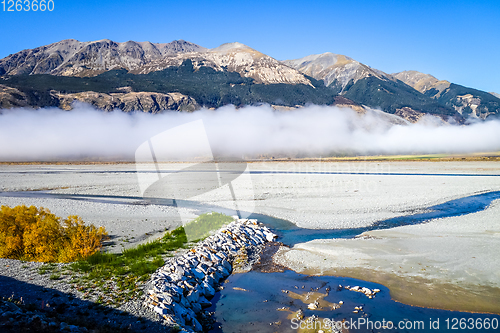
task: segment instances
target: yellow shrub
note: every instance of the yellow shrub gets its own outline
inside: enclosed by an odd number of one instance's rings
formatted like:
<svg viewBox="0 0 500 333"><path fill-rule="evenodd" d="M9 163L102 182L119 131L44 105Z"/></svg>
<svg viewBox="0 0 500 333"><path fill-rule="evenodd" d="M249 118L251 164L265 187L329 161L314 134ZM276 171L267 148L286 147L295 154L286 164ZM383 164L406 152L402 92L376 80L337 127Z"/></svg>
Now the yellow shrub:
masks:
<svg viewBox="0 0 500 333"><path fill-rule="evenodd" d="M22 236L24 244L24 259L31 261L51 262L56 260L59 250L64 239L64 234L59 221L59 218L46 209L40 208L37 215L36 221L25 226L24 231Z"/></svg>
<svg viewBox="0 0 500 333"><path fill-rule="evenodd" d="M94 225L86 226L81 218L77 216L69 216L64 222L64 228L66 236L66 243L61 252L59 257L60 261L65 262L74 261L80 258L85 258L100 250L102 246L102 240L107 238L107 233L103 227L96 228Z"/></svg>
<svg viewBox="0 0 500 333"><path fill-rule="evenodd" d="M79 216L70 216L61 223L61 219L53 214L48 209L22 206L11 208L3 205L0 210L0 257L7 258L46 262L68 262L87 257L101 249L103 240L108 236L103 227L97 228L93 225L86 226Z"/></svg>
<svg viewBox="0 0 500 333"><path fill-rule="evenodd" d="M0 257L7 258L14 258L22 256L24 253L24 247L22 235L26 226L36 221L36 217L37 211L36 207L19 206L12 208L3 205L0 210Z"/></svg>

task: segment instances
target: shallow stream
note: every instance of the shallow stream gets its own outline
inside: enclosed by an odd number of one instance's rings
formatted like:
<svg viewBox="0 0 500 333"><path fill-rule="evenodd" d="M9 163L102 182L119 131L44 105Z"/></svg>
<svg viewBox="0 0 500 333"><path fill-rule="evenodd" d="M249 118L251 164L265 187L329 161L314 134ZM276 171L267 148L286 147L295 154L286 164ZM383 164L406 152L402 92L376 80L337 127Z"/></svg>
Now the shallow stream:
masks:
<svg viewBox="0 0 500 333"><path fill-rule="evenodd" d="M345 321L351 332L449 332L458 330L462 327L471 332L493 332L500 331L500 316L496 315L441 310L409 306L392 300L389 289L379 284L355 279L331 276L309 276L289 271L279 273L265 273L254 271L248 273L231 275L224 285L224 289L216 294L213 306L210 310L215 312L216 328L210 332L296 332L300 325L304 328L311 327L304 321L292 320L299 309L303 311L305 318L312 316L318 317L315 328L327 332L325 318L333 322ZM280 234L280 241L289 246L317 239L352 238L370 230L385 229L412 224L424 223L433 219L457 216L476 212L486 209L492 201L500 198L500 191L493 191L474 195L449 201L414 213L377 222L371 226L362 228L325 230L300 228L290 222L263 215L255 214L251 217L258 219L274 229ZM307 307L314 299L314 294L310 294L310 302L302 298L290 297L290 292L307 297L307 293L312 291L323 295L322 300L332 304L344 303L339 308L333 309L328 307L312 310ZM348 290L346 286L357 286L382 290L371 300L364 293ZM490 321L497 324L486 329L481 323ZM391 321L395 328L390 329L391 325L383 325L384 321ZM361 307L361 311L354 308Z"/></svg>

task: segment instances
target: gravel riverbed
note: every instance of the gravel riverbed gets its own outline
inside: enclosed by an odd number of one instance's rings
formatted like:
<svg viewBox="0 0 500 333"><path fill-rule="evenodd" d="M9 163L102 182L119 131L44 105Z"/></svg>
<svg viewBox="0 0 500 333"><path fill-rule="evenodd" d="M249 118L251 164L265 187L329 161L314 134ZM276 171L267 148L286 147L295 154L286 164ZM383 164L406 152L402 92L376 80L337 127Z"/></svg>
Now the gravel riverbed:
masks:
<svg viewBox="0 0 500 333"><path fill-rule="evenodd" d="M430 206L483 192L500 190L500 164L496 162L282 162L270 163L248 163L252 178L254 212L287 220L301 227L321 229L348 228L367 226L377 221L421 211ZM405 285L405 292L419 285L419 280L412 284L405 283L415 278L415 274L425 274L418 265L411 265L411 257L429 261L429 285L460 287L461 280L476 286L481 281L493 281L493 288L499 281L497 265L486 264L495 260L492 248L484 242L498 238L499 222L495 214L499 205L494 203L491 209L474 215L445 219L424 225L386 231L373 231L369 238L342 242L334 241L319 241L296 245L292 249L278 252L279 264L293 269L296 261L300 261L301 271L311 274L338 274L341 270L322 264L334 253L350 253L342 258L342 272L358 278L366 272L365 278L394 286ZM105 227L114 239L108 249L117 252L177 226L180 208L184 217L194 217L215 207L234 208L234 203L213 193L201 194L195 199L206 206L182 207L144 202L140 195L135 166L131 164L101 165L0 165L0 205L14 206L21 204L47 207L58 216L80 215L86 222ZM47 317L58 314L51 329L61 329L61 320L68 325L93 322L102 326L115 324L124 329L132 328L139 331L157 331L163 328L158 322L158 316L142 307L139 301L132 301L114 309L96 304L96 299L85 299L86 290L76 290L66 282L69 278L62 275L57 279L50 279L51 273L38 274L41 264L1 259L0 297L22 299L32 313ZM460 247L465 234L468 242L462 252L476 249L472 255L458 256L456 252L442 250L443 243L433 241L435 235L453 232L446 240ZM380 244L380 252L386 251L383 256L364 257L372 244ZM182 163L162 164L164 170L178 170L187 166ZM402 261L409 263L400 269L402 274L393 273L393 263ZM474 289L463 289L456 297L469 297ZM468 274L468 266L482 269L479 274ZM434 267L436 261L446 262L454 267ZM323 262L316 266L316 256ZM412 300L405 297L404 302L412 304ZM37 196L37 191L50 196ZM77 195L71 198L56 195ZM425 249L415 246L426 243ZM421 306L433 306L421 301ZM408 236L412 242L404 243ZM450 298L449 302L461 302ZM43 320L49 325L51 319Z"/></svg>
<svg viewBox="0 0 500 333"><path fill-rule="evenodd" d="M8 332L19 332L29 329L35 332L53 332L64 331L85 332L89 331L100 332L114 331L157 332L168 331L159 321L159 317L142 306L140 299L131 300L117 308L97 304L98 294L91 297L86 296L87 290L79 290L69 281L73 277L78 277L77 273L60 274L57 279L51 278L51 273L40 274L40 268L46 266L42 263L29 262L7 259L0 259L0 266L2 273L0 277L1 294L4 299L1 303L5 310L0 317L0 328ZM53 270L64 271L67 264L57 264ZM110 280L110 288L116 287ZM33 320L37 315L41 320Z"/></svg>

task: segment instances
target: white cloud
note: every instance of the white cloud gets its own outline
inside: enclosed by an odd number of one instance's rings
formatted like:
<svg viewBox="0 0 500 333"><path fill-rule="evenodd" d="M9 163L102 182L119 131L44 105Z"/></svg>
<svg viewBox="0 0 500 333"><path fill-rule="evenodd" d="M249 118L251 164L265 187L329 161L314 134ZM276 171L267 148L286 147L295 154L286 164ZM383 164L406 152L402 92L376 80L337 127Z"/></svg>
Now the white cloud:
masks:
<svg viewBox="0 0 500 333"><path fill-rule="evenodd" d="M230 154L236 156L277 155L302 156L306 155L323 156L335 153L381 154L434 153L464 153L500 150L500 120L475 123L466 126L450 125L439 126L432 119L418 124L402 125L393 125L374 111L362 116L349 109L321 106L311 106L291 111L274 111L268 106L252 106L236 109L232 106L226 106L216 110L202 110L192 113L167 112L155 115L144 113L125 113L118 110L108 113L95 110L83 103L70 112L57 109L26 110L22 109L2 110L0 117L0 160L8 161L29 160L69 160L89 158L133 160L135 151L143 142L167 129L202 118L214 154ZM182 140L165 144L182 147Z"/></svg>

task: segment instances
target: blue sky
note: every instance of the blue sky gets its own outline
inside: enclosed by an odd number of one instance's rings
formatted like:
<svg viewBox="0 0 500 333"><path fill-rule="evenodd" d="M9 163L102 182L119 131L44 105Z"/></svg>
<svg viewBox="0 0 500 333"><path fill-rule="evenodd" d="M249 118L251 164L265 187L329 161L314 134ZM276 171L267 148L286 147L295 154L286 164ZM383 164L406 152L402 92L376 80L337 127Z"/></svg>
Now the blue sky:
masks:
<svg viewBox="0 0 500 333"><path fill-rule="evenodd" d="M280 60L297 58L312 54L331 52L347 55L370 66L389 73L412 69L432 74L438 78L478 89L500 93L500 0L452 1L368 0L346 1L263 1L259 0L245 1L154 1L150 0L136 1L53 0L55 4L54 12L4 12L0 2L0 58L27 48L32 48L70 38L87 41L107 38L118 42L131 41L169 42L176 39L184 39L209 48L228 42L238 41Z"/></svg>

